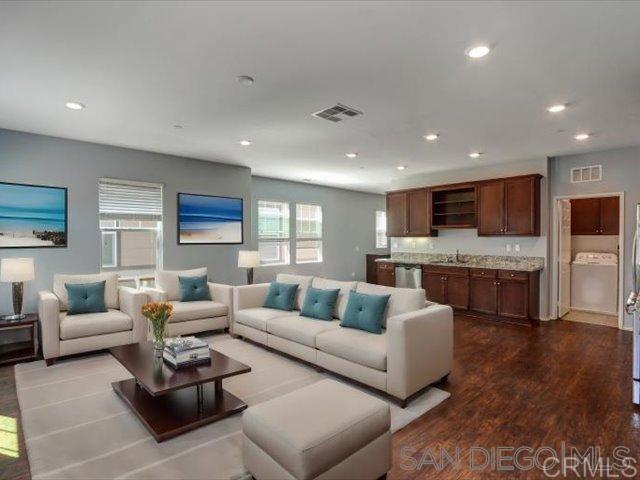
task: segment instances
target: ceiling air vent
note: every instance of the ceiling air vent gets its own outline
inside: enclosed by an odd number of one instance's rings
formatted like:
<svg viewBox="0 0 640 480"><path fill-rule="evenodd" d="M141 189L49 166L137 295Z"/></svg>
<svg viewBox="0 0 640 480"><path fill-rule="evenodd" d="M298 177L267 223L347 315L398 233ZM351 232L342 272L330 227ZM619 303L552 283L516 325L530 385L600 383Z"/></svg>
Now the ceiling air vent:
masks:
<svg viewBox="0 0 640 480"><path fill-rule="evenodd" d="M572 168L570 173L571 177L570 179L571 183L578 183L598 181L602 180L602 165L593 165L595 166L580 167Z"/></svg>
<svg viewBox="0 0 640 480"><path fill-rule="evenodd" d="M350 107L338 103L335 106L321 110L312 114L312 116L319 118L325 119L329 121L337 123L345 119L362 115L362 112Z"/></svg>

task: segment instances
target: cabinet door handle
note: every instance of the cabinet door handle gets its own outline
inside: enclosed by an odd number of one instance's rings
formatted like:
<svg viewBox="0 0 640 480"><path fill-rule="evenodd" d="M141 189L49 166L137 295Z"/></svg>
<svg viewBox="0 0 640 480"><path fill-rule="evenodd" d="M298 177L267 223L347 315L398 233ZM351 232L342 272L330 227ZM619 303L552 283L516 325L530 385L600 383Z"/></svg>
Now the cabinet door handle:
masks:
<svg viewBox="0 0 640 480"><path fill-rule="evenodd" d="M511 272L510 277L514 277L516 275L512 273Z"/></svg>

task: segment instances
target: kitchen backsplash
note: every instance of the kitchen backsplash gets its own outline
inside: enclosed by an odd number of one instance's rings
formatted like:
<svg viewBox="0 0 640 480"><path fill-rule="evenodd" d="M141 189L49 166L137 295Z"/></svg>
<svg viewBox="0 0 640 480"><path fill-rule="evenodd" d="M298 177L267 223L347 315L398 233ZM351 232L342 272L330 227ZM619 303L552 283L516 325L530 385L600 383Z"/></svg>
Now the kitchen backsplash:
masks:
<svg viewBox="0 0 640 480"><path fill-rule="evenodd" d="M397 252L412 253L445 254L455 254L457 249L462 254L529 257L546 257L546 248L547 240L546 236L534 237L478 237L476 229L472 230L441 230L438 237L402 238L390 238L390 245L392 254ZM506 249L508 244L510 248Z"/></svg>

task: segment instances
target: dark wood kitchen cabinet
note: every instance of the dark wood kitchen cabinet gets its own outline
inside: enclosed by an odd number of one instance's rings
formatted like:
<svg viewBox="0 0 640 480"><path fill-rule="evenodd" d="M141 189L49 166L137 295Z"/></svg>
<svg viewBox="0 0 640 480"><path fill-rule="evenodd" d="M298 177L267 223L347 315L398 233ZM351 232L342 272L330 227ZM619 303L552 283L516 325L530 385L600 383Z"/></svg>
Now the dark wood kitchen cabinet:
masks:
<svg viewBox="0 0 640 480"><path fill-rule="evenodd" d="M377 284L386 286L395 287L395 264L390 262L377 262Z"/></svg>
<svg viewBox="0 0 640 480"><path fill-rule="evenodd" d="M456 267L425 266L423 269L423 288L425 289L427 300L434 302L448 305L460 310L467 310L469 305L469 280L468 269Z"/></svg>
<svg viewBox="0 0 640 480"><path fill-rule="evenodd" d="M589 198L571 199L571 235L619 235L619 197L595 197Z"/></svg>
<svg viewBox="0 0 640 480"><path fill-rule="evenodd" d="M473 311L489 315L497 315L498 311L498 295L497 270L487 269L470 269L470 291L469 308Z"/></svg>
<svg viewBox="0 0 640 480"><path fill-rule="evenodd" d="M387 237L418 237L431 236L430 208L430 193L428 188L420 188L403 191L393 192L387 193Z"/></svg>
<svg viewBox="0 0 640 480"><path fill-rule="evenodd" d="M406 192L392 192L387 194L386 199L387 237L401 237L406 235L408 230L407 225L407 197Z"/></svg>
<svg viewBox="0 0 640 480"><path fill-rule="evenodd" d="M539 272L529 272L480 268L432 266L428 265L423 268L423 287L426 292L427 299L433 302L450 305L457 311L474 316L502 321L529 325L537 323L539 318Z"/></svg>
<svg viewBox="0 0 640 480"><path fill-rule="evenodd" d="M366 282L372 284L377 284L378 282L377 278L378 270L378 262L375 261L378 259L385 258L389 258L389 254L365 254L366 264Z"/></svg>
<svg viewBox="0 0 640 480"><path fill-rule="evenodd" d="M429 190L425 188L411 190L406 193L407 197L407 236L431 236L430 217L430 197Z"/></svg>
<svg viewBox="0 0 640 480"><path fill-rule="evenodd" d="M480 182L478 186L478 236L540 236L540 175L526 175L528 176L516 177Z"/></svg>

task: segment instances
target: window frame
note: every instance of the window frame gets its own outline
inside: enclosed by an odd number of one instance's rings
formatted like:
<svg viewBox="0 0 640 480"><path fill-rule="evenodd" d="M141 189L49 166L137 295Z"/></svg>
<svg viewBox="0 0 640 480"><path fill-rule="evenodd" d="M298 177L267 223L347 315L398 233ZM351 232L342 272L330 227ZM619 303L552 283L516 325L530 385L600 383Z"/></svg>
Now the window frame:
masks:
<svg viewBox="0 0 640 480"><path fill-rule="evenodd" d="M291 231L291 201L262 198L256 200L257 230L257 235L258 249L260 252L260 245L268 243L277 244L288 244L288 253L287 257L284 261L275 263L264 263L262 256L261 255L260 263L262 267L275 266L285 266L291 264L291 242L292 238ZM288 237L272 237L268 238L260 236L260 202L286 205L288 217L286 221Z"/></svg>
<svg viewBox="0 0 640 480"><path fill-rule="evenodd" d="M324 243L323 239L324 227L324 221L323 206L319 204L309 203L300 203L296 202L295 205L295 265L314 264L324 263ZM298 230L298 206L312 207L316 207L319 209L320 223L320 237L300 237ZM298 244L305 242L313 242L311 241L319 242L319 260L301 261L298 258Z"/></svg>
<svg viewBox="0 0 640 480"><path fill-rule="evenodd" d="M375 210L375 249L387 249L389 246L389 239L387 235L387 225L386 210ZM380 213L384 214L385 223L384 234L384 245L379 244L378 239L378 235L379 231L378 226L378 218Z"/></svg>
<svg viewBox="0 0 640 480"><path fill-rule="evenodd" d="M101 240L101 270L109 269L110 270L119 268L118 242L118 231L109 229L104 229L100 228ZM110 265L103 265L104 238L105 236L109 236L113 237L112 250L112 258L114 259L114 263Z"/></svg>
<svg viewBox="0 0 640 480"><path fill-rule="evenodd" d="M100 272L121 272L124 276L131 275L137 275L149 273L163 268L163 249L164 209L164 197L165 185L161 183L149 183L109 177L99 177L98 182L98 189L100 190L102 183L111 183L152 188L158 189L159 205L159 210L155 218L135 218L136 214L132 214L132 218L127 218L127 214L120 214L101 211L100 194L98 200L98 229L100 233ZM155 263L147 265L123 266L121 249L123 245L121 233L125 231L129 232L142 231L155 231ZM102 249L104 244L102 240L104 234L114 235L115 265L102 266ZM138 225L120 225L124 222L138 222ZM145 226L145 222L155 222L155 227ZM102 222L114 222L108 226L102 226Z"/></svg>

